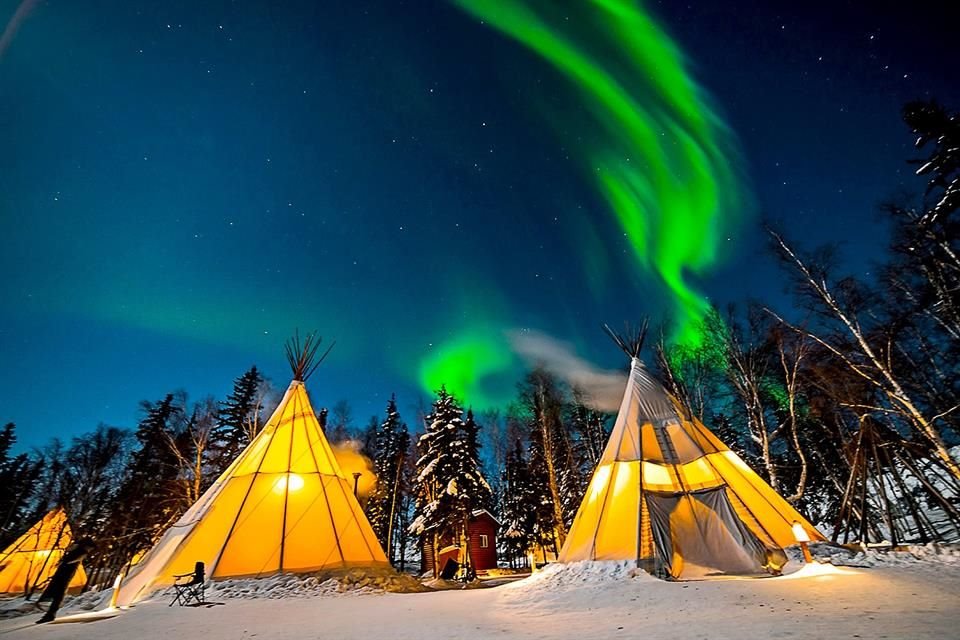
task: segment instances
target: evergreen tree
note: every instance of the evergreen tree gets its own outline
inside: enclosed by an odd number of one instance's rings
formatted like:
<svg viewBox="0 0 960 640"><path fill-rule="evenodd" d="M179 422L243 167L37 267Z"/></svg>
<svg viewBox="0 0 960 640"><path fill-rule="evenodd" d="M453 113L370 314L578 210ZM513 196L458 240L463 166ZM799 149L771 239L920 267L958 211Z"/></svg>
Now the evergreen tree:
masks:
<svg viewBox="0 0 960 640"><path fill-rule="evenodd" d="M960 207L960 113L950 113L943 106L931 101L917 101L906 104L903 110L903 119L917 137L915 145L918 149L933 145L929 156L914 163L921 165L916 174L928 177L927 195L933 197L933 202L917 222L921 225L948 225L947 221ZM945 227L941 236L956 240L955 228Z"/></svg>
<svg viewBox="0 0 960 640"><path fill-rule="evenodd" d="M506 558L512 567L520 566L526 562L528 552L532 549L537 541L536 534L537 494L531 480L528 466L521 441L517 439L513 448L508 451L506 459L503 484L504 492L501 504L501 547Z"/></svg>
<svg viewBox="0 0 960 640"><path fill-rule="evenodd" d="M454 397L441 387L430 415L426 416L427 429L418 444L421 456L417 464L417 491L416 518L411 528L432 550L434 559L438 557L440 541L446 533L461 547L461 569L466 580L474 577L467 541L469 520L473 510L489 502L490 489L480 470L478 461L470 450L471 444L477 437L476 433L469 434L464 427L462 412ZM434 570L435 576L441 568L435 565Z"/></svg>
<svg viewBox="0 0 960 640"><path fill-rule="evenodd" d="M14 423L8 423L0 431L0 549L5 547L29 526L25 521L28 514L27 508L35 492L35 484L41 470L40 464L24 452L15 456L9 455L16 440Z"/></svg>
<svg viewBox="0 0 960 640"><path fill-rule="evenodd" d="M412 446L408 446L401 469L400 491L397 496L397 505L396 510L397 522L394 528L396 540L395 547L399 570L404 571L406 567L406 561L409 551L414 551L419 556L418 550L413 543L417 537L411 534L410 527L413 520L416 503L416 496L414 490L414 483L416 476L416 457Z"/></svg>
<svg viewBox="0 0 960 640"><path fill-rule="evenodd" d="M472 492L474 496L474 509L491 509L493 500L492 489L486 481L481 456L480 426L476 421L472 409L468 409L463 425L463 436L464 455L463 460L468 462L464 467L464 474L469 477L475 488Z"/></svg>
<svg viewBox="0 0 960 640"><path fill-rule="evenodd" d="M221 403L217 418L218 424L211 429L209 446L212 472L214 477L224 470L239 454L259 432L262 427L262 416L265 381L255 365L235 380L233 389L227 399Z"/></svg>
<svg viewBox="0 0 960 640"><path fill-rule="evenodd" d="M453 478L446 491L453 494L454 512L459 521L453 525L453 539L459 541L461 550L460 557L462 579L471 580L476 577L469 545L469 522L475 510L489 507L492 499L492 490L483 475L479 458L479 427L470 410L465 421L461 422L459 437L453 441L451 450Z"/></svg>
<svg viewBox="0 0 960 640"><path fill-rule="evenodd" d="M422 544L429 547L434 558L438 557L442 532L456 522L451 493L447 490L453 477L453 463L451 452L460 430L461 412L454 399L442 386L434 403L432 413L425 416L426 430L417 443L419 458L417 462L415 519L411 526L411 532L419 536ZM434 576L438 575L440 568L434 565Z"/></svg>
<svg viewBox="0 0 960 640"><path fill-rule="evenodd" d="M110 528L113 534L113 543L110 549L114 568L118 568L137 552L149 548L159 535L182 514L186 507L178 485L182 468L177 448L185 446L183 440L186 422L184 394L169 394L158 403L143 402L142 407L146 415L138 426L135 435L138 447L132 454L125 470L125 479L119 490Z"/></svg>
<svg viewBox="0 0 960 640"><path fill-rule="evenodd" d="M398 549L397 531L401 523L399 509L404 493L409 491L409 474L403 471L410 466L404 464L409 457L410 437L407 426L402 420L397 410L395 396L392 396L386 407L386 418L376 431L375 446L375 470L377 477L377 487L367 503L368 517L381 545L386 550L390 563L395 563L402 554L402 548Z"/></svg>
<svg viewBox="0 0 960 640"><path fill-rule="evenodd" d="M479 460L480 451L479 434L480 427L476 422L472 409L468 409L465 420L463 424L464 442L465 451L470 458L475 460Z"/></svg>

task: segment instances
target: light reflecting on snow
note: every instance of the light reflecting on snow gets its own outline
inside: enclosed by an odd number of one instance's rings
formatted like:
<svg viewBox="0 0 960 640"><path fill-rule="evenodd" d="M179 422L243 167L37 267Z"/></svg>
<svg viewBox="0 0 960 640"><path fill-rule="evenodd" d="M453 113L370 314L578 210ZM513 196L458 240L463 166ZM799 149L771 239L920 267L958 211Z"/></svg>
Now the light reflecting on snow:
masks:
<svg viewBox="0 0 960 640"><path fill-rule="evenodd" d="M851 569L841 568L829 563L823 563L814 562L806 564L797 571L790 574L778 577L777 580L784 580L808 578L830 578L838 576L853 575L859 574L861 572Z"/></svg>

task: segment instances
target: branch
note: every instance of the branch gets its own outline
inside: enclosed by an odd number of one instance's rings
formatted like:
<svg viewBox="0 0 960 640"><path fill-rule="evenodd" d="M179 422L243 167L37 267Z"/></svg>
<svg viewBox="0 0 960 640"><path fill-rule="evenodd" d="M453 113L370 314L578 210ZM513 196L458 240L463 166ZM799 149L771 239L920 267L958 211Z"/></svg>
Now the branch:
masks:
<svg viewBox="0 0 960 640"><path fill-rule="evenodd" d="M861 366L853 362L844 354L838 349L823 339L809 331L796 326L788 322L778 314L767 307L763 307L764 311L770 314L782 324L797 333L808 337L824 347L845 364L855 373L863 378L878 388L884 389L881 383L863 371Z"/></svg>

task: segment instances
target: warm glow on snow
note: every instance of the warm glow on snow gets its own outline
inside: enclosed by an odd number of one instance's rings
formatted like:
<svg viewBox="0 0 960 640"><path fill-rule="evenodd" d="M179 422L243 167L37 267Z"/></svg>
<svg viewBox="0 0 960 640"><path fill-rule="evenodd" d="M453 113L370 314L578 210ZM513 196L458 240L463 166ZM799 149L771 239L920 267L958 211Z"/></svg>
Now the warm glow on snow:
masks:
<svg viewBox="0 0 960 640"><path fill-rule="evenodd" d="M796 572L776 578L778 580L799 579L806 578L814 578L831 579L838 576L851 576L860 574L860 572L851 569L841 568L829 563L812 562L805 564Z"/></svg>

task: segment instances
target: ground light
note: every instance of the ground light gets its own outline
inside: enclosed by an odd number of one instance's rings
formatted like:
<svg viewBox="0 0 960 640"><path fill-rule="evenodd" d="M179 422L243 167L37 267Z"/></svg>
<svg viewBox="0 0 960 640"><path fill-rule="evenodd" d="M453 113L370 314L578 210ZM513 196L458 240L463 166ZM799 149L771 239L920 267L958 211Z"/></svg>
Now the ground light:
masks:
<svg viewBox="0 0 960 640"><path fill-rule="evenodd" d="M117 576L114 582L112 594L110 603L108 609L115 609L117 605L117 601L119 596L119 588L122 581L124 575L121 571Z"/></svg>
<svg viewBox="0 0 960 640"><path fill-rule="evenodd" d="M801 547L805 563L809 564L813 562L813 559L808 547L810 539L807 533L799 521L792 524L792 530L794 537Z"/></svg>
<svg viewBox="0 0 960 640"><path fill-rule="evenodd" d="M825 563L813 562L808 564L804 564L799 570L788 575L776 577L775 580L791 580L802 579L831 580L835 577L857 575L859 572L853 569L838 567L830 563Z"/></svg>

